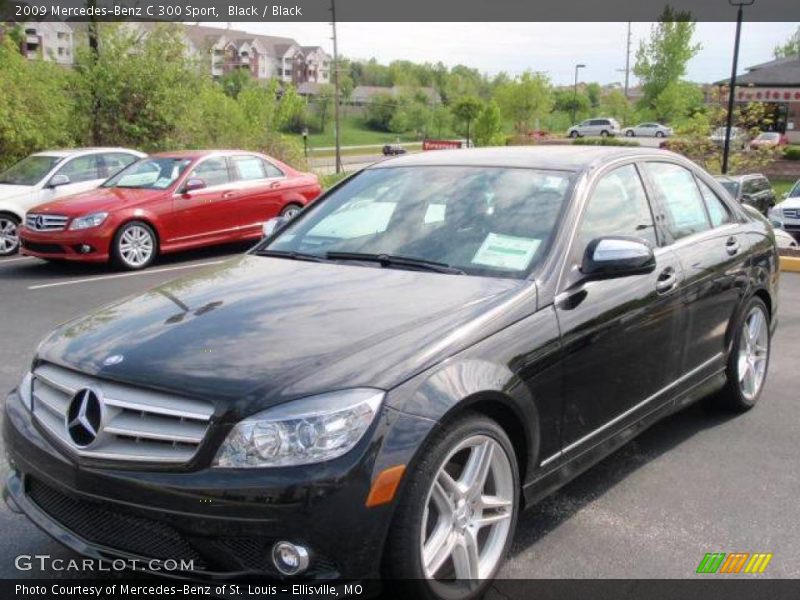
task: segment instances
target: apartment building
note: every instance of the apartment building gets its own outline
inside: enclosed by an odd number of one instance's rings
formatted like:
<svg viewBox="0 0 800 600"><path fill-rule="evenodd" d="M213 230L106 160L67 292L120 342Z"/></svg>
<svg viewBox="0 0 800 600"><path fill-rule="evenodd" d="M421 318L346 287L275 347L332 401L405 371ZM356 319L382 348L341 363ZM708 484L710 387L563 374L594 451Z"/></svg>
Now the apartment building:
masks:
<svg viewBox="0 0 800 600"><path fill-rule="evenodd" d="M261 80L278 79L282 82L298 85L306 82L320 84L330 83L332 57L319 46L301 46L295 39L275 36L257 35L239 30L193 25L183 25L187 53L207 62L212 76L220 77L229 72L240 69L247 70L253 78ZM27 22L18 25L24 29L23 52L28 58L49 60L68 66L74 64L75 43L80 43L81 33L85 31L85 24L57 22ZM154 25L150 23L128 23L124 25L146 36Z"/></svg>

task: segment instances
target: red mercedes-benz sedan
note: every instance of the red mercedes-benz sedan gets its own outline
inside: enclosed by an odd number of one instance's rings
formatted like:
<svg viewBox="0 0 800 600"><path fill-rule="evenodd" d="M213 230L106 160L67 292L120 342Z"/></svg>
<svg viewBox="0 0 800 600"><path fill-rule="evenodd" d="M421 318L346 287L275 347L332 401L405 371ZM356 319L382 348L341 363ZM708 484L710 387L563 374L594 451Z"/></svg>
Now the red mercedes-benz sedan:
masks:
<svg viewBox="0 0 800 600"><path fill-rule="evenodd" d="M30 209L20 233L22 254L53 260L70 260L90 262L112 261L123 268L133 270L148 267L159 255L197 247L260 238L263 222L278 215L291 217L321 194L321 187L315 175L298 171L279 161L261 154L241 151L197 151L158 154L138 160L95 190L66 197Z"/></svg>

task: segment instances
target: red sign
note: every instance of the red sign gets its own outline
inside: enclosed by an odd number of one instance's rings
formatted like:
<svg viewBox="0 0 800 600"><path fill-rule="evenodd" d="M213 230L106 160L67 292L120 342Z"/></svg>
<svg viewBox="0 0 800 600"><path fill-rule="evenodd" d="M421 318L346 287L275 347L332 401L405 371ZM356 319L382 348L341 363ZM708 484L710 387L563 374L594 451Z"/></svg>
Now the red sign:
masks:
<svg viewBox="0 0 800 600"><path fill-rule="evenodd" d="M435 140L425 139L422 146L423 151L434 150L459 149L463 147L464 143L459 140Z"/></svg>

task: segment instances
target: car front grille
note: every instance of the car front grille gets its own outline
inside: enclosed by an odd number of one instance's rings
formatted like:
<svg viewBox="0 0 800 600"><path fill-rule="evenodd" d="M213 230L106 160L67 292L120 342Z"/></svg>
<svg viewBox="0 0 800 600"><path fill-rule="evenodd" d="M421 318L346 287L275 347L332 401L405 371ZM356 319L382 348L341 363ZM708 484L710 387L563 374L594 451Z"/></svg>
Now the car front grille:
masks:
<svg viewBox="0 0 800 600"><path fill-rule="evenodd" d="M191 459L204 438L214 409L210 403L161 393L98 379L53 365L45 363L35 369L33 383L33 416L52 435L78 455L100 459L168 463L184 463ZM70 434L68 413L73 402L77 402L87 391L91 392L99 406L95 416L96 422L92 424L95 434L77 441L74 432Z"/></svg>
<svg viewBox="0 0 800 600"><path fill-rule="evenodd" d="M134 555L154 559L166 559L194 561L194 569L203 569L205 564L201 556L183 536L168 524L139 516L110 510L100 504L75 499L36 479L28 477L26 481L27 493L30 500L45 513L61 525L79 537L88 542Z"/></svg>
<svg viewBox="0 0 800 600"><path fill-rule="evenodd" d="M26 227L32 230L39 231L59 231L64 230L69 218L63 215L38 214L32 213L26 214Z"/></svg>
<svg viewBox="0 0 800 600"><path fill-rule="evenodd" d="M782 209L782 213L785 218L794 219L800 219L800 209Z"/></svg>

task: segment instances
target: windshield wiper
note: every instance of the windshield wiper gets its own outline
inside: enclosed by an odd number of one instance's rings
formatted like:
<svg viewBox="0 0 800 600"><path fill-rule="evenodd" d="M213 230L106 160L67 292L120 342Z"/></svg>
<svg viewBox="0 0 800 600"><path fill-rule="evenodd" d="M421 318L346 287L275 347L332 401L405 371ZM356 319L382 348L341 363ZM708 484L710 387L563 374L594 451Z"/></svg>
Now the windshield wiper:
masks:
<svg viewBox="0 0 800 600"><path fill-rule="evenodd" d="M409 257L384 254L379 254L348 252L327 252L326 258L332 260L345 260L375 262L379 263L382 267L387 268L397 267L404 268L411 268L449 274L465 275L466 273L462 270L444 263Z"/></svg>
<svg viewBox="0 0 800 600"><path fill-rule="evenodd" d="M295 260L314 262L328 262L326 258L312 254L293 251L289 251L268 249L261 249L253 252L256 256L261 256L281 258Z"/></svg>

